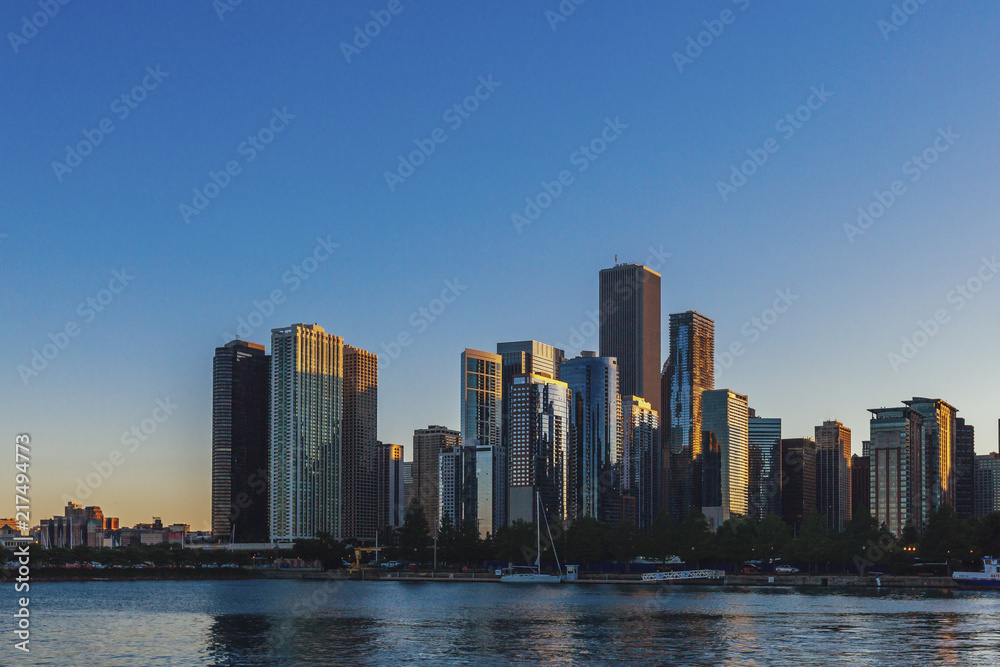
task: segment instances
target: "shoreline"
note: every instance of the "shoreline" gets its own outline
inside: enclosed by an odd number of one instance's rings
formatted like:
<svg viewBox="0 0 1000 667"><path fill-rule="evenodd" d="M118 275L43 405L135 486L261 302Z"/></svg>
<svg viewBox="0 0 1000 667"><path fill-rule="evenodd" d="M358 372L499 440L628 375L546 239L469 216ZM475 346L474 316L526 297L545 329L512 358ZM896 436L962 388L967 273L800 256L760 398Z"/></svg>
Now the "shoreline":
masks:
<svg viewBox="0 0 1000 667"><path fill-rule="evenodd" d="M324 580L409 583L500 583L500 578L490 572L357 572L345 570L270 570L228 569L224 571L211 571L161 568L108 570L78 570L59 568L44 568L32 572L31 583L150 581L207 581L286 580L317 581ZM756 575L728 574L719 580L643 581L640 575L585 574L578 580L562 582L567 585L602 586L606 585L712 587L730 589L751 588L921 589L968 590L957 585L950 577L850 575ZM4 583L13 583L14 579L4 579Z"/></svg>

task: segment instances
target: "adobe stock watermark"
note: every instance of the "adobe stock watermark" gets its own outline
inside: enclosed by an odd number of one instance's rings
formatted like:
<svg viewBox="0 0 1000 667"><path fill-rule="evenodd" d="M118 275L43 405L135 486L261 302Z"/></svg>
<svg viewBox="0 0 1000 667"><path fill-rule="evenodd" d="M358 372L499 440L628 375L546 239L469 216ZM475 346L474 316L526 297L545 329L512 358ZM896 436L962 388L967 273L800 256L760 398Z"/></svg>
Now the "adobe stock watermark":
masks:
<svg viewBox="0 0 1000 667"><path fill-rule="evenodd" d="M578 325L570 327L568 334L568 343L557 342L555 347L565 350L567 359L578 356L598 334L601 323L618 311L620 303L630 299L637 294L642 282L635 282L627 281L623 291L599 305L598 309L584 313L585 317ZM648 249L649 254L642 265L659 273L673 254L664 251L663 247L655 248L651 245ZM647 274L643 272L643 281Z"/></svg>
<svg viewBox="0 0 1000 667"><path fill-rule="evenodd" d="M19 53L22 46L28 44L30 40L38 35L39 30L47 26L50 20L60 13L61 7L69 4L70 0L38 0L36 4L42 10L22 17L21 26L17 33L11 31L7 33L7 37L15 54Z"/></svg>
<svg viewBox="0 0 1000 667"><path fill-rule="evenodd" d="M928 0L905 0L899 4L893 4L889 20L881 19L876 24L885 40L889 41L892 33L897 32L909 21L911 16L915 15Z"/></svg>
<svg viewBox="0 0 1000 667"><path fill-rule="evenodd" d="M449 136L443 128L438 127L433 130L426 139L414 139L417 148L405 155L400 153L395 171L384 171L384 177L390 192L395 192L397 187L402 184L422 166L430 156L436 152L438 146L446 142ZM458 130L484 102L503 84L494 80L492 74L478 77L478 84L470 95L446 109L442 115L442 120L453 132Z"/></svg>
<svg viewBox="0 0 1000 667"><path fill-rule="evenodd" d="M945 301L951 308L938 308L930 319L917 321L917 328L911 335L903 337L898 351L889 352L886 357L893 372L898 373L900 367L908 363L937 336L943 326L951 322L952 314L961 311L1000 271L1000 264L997 260L997 256L993 254L992 258L982 257L980 265L975 273L963 283L957 285L946 294Z"/></svg>
<svg viewBox="0 0 1000 667"><path fill-rule="evenodd" d="M329 259L340 244L331 242L331 234L324 238L316 237L317 244L311 253L283 273L281 279L283 285L288 285L288 293L280 287L271 290L265 298L252 300L253 307L246 317L241 316L236 319L236 336L229 332L223 333L224 342L229 342L238 337L245 340L271 316L277 308L287 302L288 294L297 291L323 263Z"/></svg>
<svg viewBox="0 0 1000 667"><path fill-rule="evenodd" d="M587 0L561 0L556 7L545 11L544 17L548 22L553 32L557 30L560 24L566 22L570 16L574 14L578 6L584 4Z"/></svg>
<svg viewBox="0 0 1000 667"><path fill-rule="evenodd" d="M28 363L18 365L17 371L24 385L28 386L30 378L37 377L69 346L71 339L80 335L83 325L90 324L134 281L136 276L128 273L123 267L121 271L111 270L112 277L108 282L106 287L89 296L78 304L76 311L78 318L68 320L62 327L47 335L49 342L31 350L31 358Z"/></svg>
<svg viewBox="0 0 1000 667"><path fill-rule="evenodd" d="M746 150L748 159L737 166L733 163L728 181L717 181L717 189L723 202L744 187L753 176L769 161L770 157L780 150L781 142L774 137L768 137L760 148ZM826 89L825 84L810 87L810 94L802 105L778 119L774 126L775 131L779 133L785 142L791 140L800 129L813 117L814 113L822 109L833 93Z"/></svg>
<svg viewBox="0 0 1000 667"><path fill-rule="evenodd" d="M61 183L65 176L81 165L84 158L92 154L98 145L104 141L105 137L117 129L111 117L105 117L96 123L96 128L82 130L83 139L74 145L66 145L64 162L53 161L51 165L57 181ZM148 66L144 69L146 73L138 84L129 91L115 98L110 104L110 112L116 115L119 121L123 121L129 117L147 97L149 93L156 89L170 73L161 70L160 65Z"/></svg>
<svg viewBox="0 0 1000 667"><path fill-rule="evenodd" d="M341 40L339 47L347 63L351 63L353 57L361 54L363 50L369 46L372 40L380 35L383 29L388 27L393 20L393 17L398 15L405 9L402 0L389 0L385 8L370 11L373 20L366 22L363 27L359 25L354 28L353 38L350 43Z"/></svg>
<svg viewBox="0 0 1000 667"><path fill-rule="evenodd" d="M732 367L736 360L745 354L749 345L756 343L764 333L771 329L778 321L782 315L788 312L800 296L792 293L790 287L783 290L778 289L774 292L777 296L770 307L763 310L759 316L755 316L744 322L740 329L741 335L748 340L745 344L740 340L734 340L720 353L716 355L715 364L715 376L717 380L721 378L724 372Z"/></svg>
<svg viewBox="0 0 1000 667"><path fill-rule="evenodd" d="M220 22L224 22L225 14L235 11L238 7L242 4L243 0L213 0L212 5L213 9L215 10Z"/></svg>
<svg viewBox="0 0 1000 667"><path fill-rule="evenodd" d="M856 224L845 223L843 228L850 244L855 244L855 238L862 235L890 210L898 200L908 192L908 187L902 179L895 179L885 191L878 190L874 191L874 201L857 209L858 216ZM950 126L946 129L939 128L935 139L920 154L914 155L903 164L901 169L903 176L908 176L911 183L916 183L961 137Z"/></svg>
<svg viewBox="0 0 1000 667"><path fill-rule="evenodd" d="M234 178L242 172L243 166L238 159L230 159L219 172L208 171L208 179L201 188L193 187L193 197L189 206L186 202L179 203L179 212L185 224L189 224L192 217L200 215L221 192L229 186ZM297 116L288 112L287 107L280 109L272 108L272 115L268 122L255 133L247 136L245 140L238 144L235 150L238 155L242 156L244 164L249 164L274 141L275 137L287 128L291 120Z"/></svg>
<svg viewBox="0 0 1000 667"><path fill-rule="evenodd" d="M62 502L80 502L88 498L126 462L126 454L133 454L156 433L160 426L170 418L180 406L172 402L169 396L155 400L155 406L148 417L143 419L121 434L120 443L125 450L113 449L106 458L92 463L93 472L87 473L83 479L77 477L76 498L62 493Z"/></svg>
<svg viewBox="0 0 1000 667"><path fill-rule="evenodd" d="M691 65L704 54L705 50L711 47L725 31L726 27L735 23L739 14L730 9L724 9L717 19L703 21L704 30L687 38L687 44L683 52L677 51L672 54L675 65L678 69L679 73L683 73L685 67ZM751 0L731 0L741 12L747 10L751 4Z"/></svg>
<svg viewBox="0 0 1000 667"><path fill-rule="evenodd" d="M552 181L541 181L541 189L535 195L526 197L523 213L511 213L511 221L518 235L523 232L523 228L532 224L559 198L566 188L575 182L575 177L570 170L566 169L560 171ZM620 121L620 116L615 116L614 120L605 117L605 125L597 136L571 153L568 159L570 165L575 166L578 173L583 173L605 152L610 144L615 142L629 126Z"/></svg>
<svg viewBox="0 0 1000 667"><path fill-rule="evenodd" d="M400 357L404 348L409 347L414 341L414 336L421 334L427 330L433 322L437 321L468 287L460 282L459 277L452 280L446 280L439 296L433 299L425 306L420 307L409 316L407 321L413 331L405 329L399 332L389 343L381 342L380 347L385 354L378 355L379 365L380 370L388 369L392 362Z"/></svg>

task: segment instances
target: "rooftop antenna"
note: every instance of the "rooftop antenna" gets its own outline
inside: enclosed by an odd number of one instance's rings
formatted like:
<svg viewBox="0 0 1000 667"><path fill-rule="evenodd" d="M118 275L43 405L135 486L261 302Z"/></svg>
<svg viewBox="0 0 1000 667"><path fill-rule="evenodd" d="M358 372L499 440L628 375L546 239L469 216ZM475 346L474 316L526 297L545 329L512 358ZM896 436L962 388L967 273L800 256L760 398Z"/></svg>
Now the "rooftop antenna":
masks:
<svg viewBox="0 0 1000 667"><path fill-rule="evenodd" d="M615 254L615 265L619 264L618 263L617 258L617 254Z"/></svg>

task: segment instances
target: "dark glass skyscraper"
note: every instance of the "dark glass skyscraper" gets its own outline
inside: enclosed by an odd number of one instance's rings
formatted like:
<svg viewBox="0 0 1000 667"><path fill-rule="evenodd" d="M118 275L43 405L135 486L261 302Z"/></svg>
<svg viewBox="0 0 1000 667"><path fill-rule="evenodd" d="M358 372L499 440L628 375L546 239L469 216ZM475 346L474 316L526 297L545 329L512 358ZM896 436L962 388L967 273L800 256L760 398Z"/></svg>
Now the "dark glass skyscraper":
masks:
<svg viewBox="0 0 1000 667"><path fill-rule="evenodd" d="M781 515L781 484L782 476L781 453L781 419L757 417L752 409L748 422L749 436L749 473L748 516L759 521L771 514Z"/></svg>
<svg viewBox="0 0 1000 667"><path fill-rule="evenodd" d="M782 520L797 529L806 515L815 509L816 487L816 443L812 438L781 439L783 475L782 504Z"/></svg>
<svg viewBox="0 0 1000 667"><path fill-rule="evenodd" d="M622 430L620 422L620 399L618 385L618 367L615 358L599 357L592 352L585 352L583 356L565 361L561 368L561 377L567 384L572 394L570 453L570 514L572 518L590 516L607 523L617 523L620 519L619 499L622 452Z"/></svg>
<svg viewBox="0 0 1000 667"><path fill-rule="evenodd" d="M661 307L660 303L661 275L640 264L620 264L610 268L601 270L599 276L599 351L601 357L613 357L617 359L619 374L619 393L623 396L636 396L647 399L653 407L660 405L661 331Z"/></svg>
<svg viewBox="0 0 1000 667"><path fill-rule="evenodd" d="M692 508L700 507L701 494L700 485L701 476L702 392L714 389L714 321L694 311L670 315L670 356L666 365L664 378L667 389L663 419L667 426L660 431L664 442L664 458L669 461L669 483L667 487L668 504L674 521L680 523Z"/></svg>
<svg viewBox="0 0 1000 667"><path fill-rule="evenodd" d="M269 474L268 470L269 356L265 355L265 346L240 340L234 340L216 349L213 364L212 496L212 533L214 539L247 543L263 543L268 541Z"/></svg>
<svg viewBox="0 0 1000 667"><path fill-rule="evenodd" d="M960 519L970 518L975 514L974 499L975 447L975 430L973 426L966 423L964 418L956 418L956 455L955 470L956 486L955 495L956 499L955 512Z"/></svg>

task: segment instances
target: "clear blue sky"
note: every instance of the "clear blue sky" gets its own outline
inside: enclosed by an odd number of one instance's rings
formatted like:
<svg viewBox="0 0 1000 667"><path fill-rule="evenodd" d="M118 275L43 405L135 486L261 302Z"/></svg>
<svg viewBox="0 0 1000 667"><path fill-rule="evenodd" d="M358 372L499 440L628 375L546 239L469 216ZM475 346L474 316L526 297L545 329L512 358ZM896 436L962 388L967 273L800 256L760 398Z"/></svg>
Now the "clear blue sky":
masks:
<svg viewBox="0 0 1000 667"><path fill-rule="evenodd" d="M646 262L652 248L671 255L661 261L665 357L668 313L694 309L716 320L717 351L742 342L744 351L717 383L748 395L761 415L783 417L786 436L808 435L823 419L840 419L853 429L855 451L868 434L867 410L917 395L942 396L977 426L979 452L997 449L1000 279L985 282L971 300L948 295L1000 252L998 172L998 10L994 5L927 2L897 30L883 33L878 21L891 21L893 2L852 0L823 6L720 0L680 8L674 3L586 1L554 29L546 14L560 3L401 2L399 13L347 62L342 46L389 1L291 5L246 1L220 19L210 0L185 3L69 3L29 36L0 44L4 99L0 178L0 347L3 351L0 420L9 447L18 431L33 435L32 519L53 515L116 448L125 458L87 499L129 524L155 516L209 526L212 353L274 289L285 299L247 338L269 343L269 328L316 321L351 344L378 352L404 332L412 341L380 374L380 438L408 446L417 426L459 423L458 360L463 347L492 350L498 341L532 338L565 346L597 304L597 271L615 260ZM511 218L566 169L573 181L519 234ZM899 178L902 195L851 244L844 228ZM189 223L178 209L231 161L238 172ZM912 358L893 369L888 357L941 309L946 320ZM439 129L434 153L392 189L384 174ZM1 32L19 34L39 5L21 0L0 6ZM719 195L734 166L769 148L768 160L735 192ZM799 299L753 340L754 323L786 288ZM419 313L457 279L459 296L423 329ZM66 345L37 376L21 376L51 335ZM293 272L317 247L317 236L339 246L303 280ZM720 34L679 71L675 56L706 30L705 21ZM574 153L600 135L617 118L616 138L593 160ZM906 166L951 128L934 165ZM811 101L814 108L793 132L775 123ZM271 124L281 131L260 151L241 144ZM86 140L84 131L101 142L77 163L65 148ZM152 417L143 440L121 445L122 434ZM133 277L119 293L101 292L120 270ZM467 118L445 112L479 90ZM85 300L111 297L100 313ZM9 480L13 464L4 455L0 473ZM178 407L157 413L157 398ZM809 99L814 87L833 94Z"/></svg>

